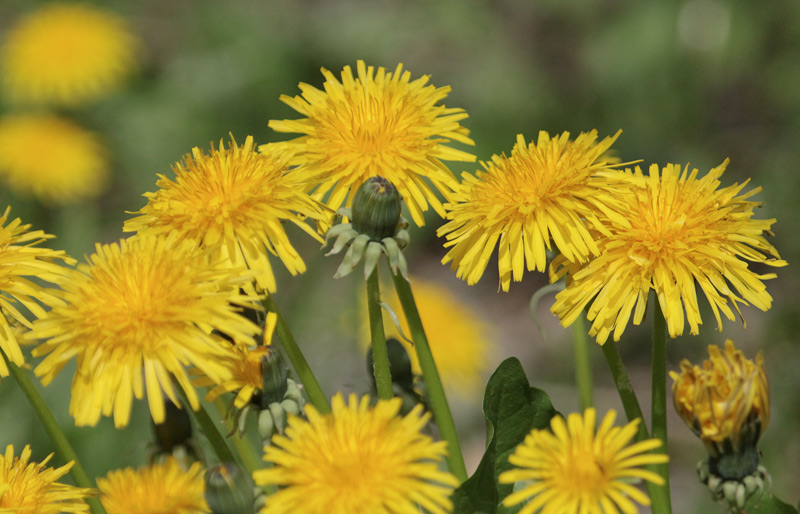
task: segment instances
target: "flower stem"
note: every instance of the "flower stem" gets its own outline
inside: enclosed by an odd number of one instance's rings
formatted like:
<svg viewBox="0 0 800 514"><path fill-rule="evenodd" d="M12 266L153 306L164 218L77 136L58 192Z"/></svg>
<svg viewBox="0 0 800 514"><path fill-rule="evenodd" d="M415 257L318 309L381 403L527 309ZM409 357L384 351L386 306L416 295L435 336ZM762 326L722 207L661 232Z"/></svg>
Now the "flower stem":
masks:
<svg viewBox="0 0 800 514"><path fill-rule="evenodd" d="M378 271L377 266L367 278L367 300L370 326L374 375L378 398L382 400L389 400L394 396L387 345L383 325L383 317L380 304L380 291Z"/></svg>
<svg viewBox="0 0 800 514"><path fill-rule="evenodd" d="M275 312L277 316L276 332L286 353L303 385L310 402L317 410L320 414L327 414L331 413L331 407L316 378L302 352L297 344L295 339L285 320L278 309L276 303L271 294L267 294L263 304L267 312Z"/></svg>
<svg viewBox="0 0 800 514"><path fill-rule="evenodd" d="M626 414L626 416L629 422L637 419L641 419L637 440L640 441L649 438L649 434L643 416L642 411L629 376L619 353L613 340L608 340L602 345L602 349L612 375Z"/></svg>
<svg viewBox="0 0 800 514"><path fill-rule="evenodd" d="M261 464L252 445L250 440L245 433L240 435L235 435L231 438L245 468L249 474L260 468ZM231 432L234 428L235 421L225 416L227 410L221 396L213 402L221 418L225 419L227 429Z"/></svg>
<svg viewBox="0 0 800 514"><path fill-rule="evenodd" d="M400 273L392 275L395 288L409 326L426 386L434 418L439 428L442 438L448 443L448 466L451 472L462 482L466 480L467 474L461 449L452 414L442 384L422 323L409 283Z"/></svg>
<svg viewBox="0 0 800 514"><path fill-rule="evenodd" d="M203 433L208 441L217 457L221 463L238 463L238 462L218 428L217 424L210 417L202 403L199 406L199 410L195 411L191 408L185 392L181 387L176 387L183 401L183 408L187 409L194 418Z"/></svg>
<svg viewBox="0 0 800 514"><path fill-rule="evenodd" d="M10 372L38 416L43 426L63 459L67 462L72 460L73 464L69 472L77 487L94 489L93 483L86 472L66 436L58 424L44 400L28 376L26 372L7 360L3 352L3 357L6 361ZM97 498L88 498L87 501L93 514L105 514L105 510Z"/></svg>
<svg viewBox="0 0 800 514"><path fill-rule="evenodd" d="M667 424L666 397L667 353L666 322L662 311L656 299L654 305L652 360L652 435L662 441L661 451L667 453ZM654 465L655 470L664 480L664 485L658 487L660 491L659 498L661 505L656 509L656 498L653 498L653 512L671 513L671 506L669 472L668 463Z"/></svg>
<svg viewBox="0 0 800 514"><path fill-rule="evenodd" d="M581 314L572 325L573 338L575 355L575 370L576 384L578 389L581 412L593 406L593 384L589 350L589 344L584 317Z"/></svg>

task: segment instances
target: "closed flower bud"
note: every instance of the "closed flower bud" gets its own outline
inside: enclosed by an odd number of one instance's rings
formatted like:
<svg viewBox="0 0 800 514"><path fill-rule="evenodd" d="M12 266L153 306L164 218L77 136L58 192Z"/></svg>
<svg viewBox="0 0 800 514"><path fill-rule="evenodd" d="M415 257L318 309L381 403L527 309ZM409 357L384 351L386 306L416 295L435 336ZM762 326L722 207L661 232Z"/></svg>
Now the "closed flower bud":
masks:
<svg viewBox="0 0 800 514"><path fill-rule="evenodd" d="M206 498L212 514L254 514L254 501L253 484L249 477L236 465L231 463L224 463L209 469L206 475Z"/></svg>
<svg viewBox="0 0 800 514"><path fill-rule="evenodd" d="M369 179L361 185L354 197L352 205L352 226L358 233L368 235L371 241L380 241L385 238L394 236L401 214L402 207L401 196L393 185L385 178L378 176Z"/></svg>

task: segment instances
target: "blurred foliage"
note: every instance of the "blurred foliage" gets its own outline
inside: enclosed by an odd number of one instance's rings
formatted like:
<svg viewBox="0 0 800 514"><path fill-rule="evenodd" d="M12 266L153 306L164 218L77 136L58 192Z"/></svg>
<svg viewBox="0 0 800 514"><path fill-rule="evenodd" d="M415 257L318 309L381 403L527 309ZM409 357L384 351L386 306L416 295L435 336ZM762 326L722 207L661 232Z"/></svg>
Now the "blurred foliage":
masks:
<svg viewBox="0 0 800 514"><path fill-rule="evenodd" d="M321 85L320 66L338 73L358 59L393 69L401 61L414 77L430 73L433 85L453 87L446 105L466 108L478 158L485 161L494 153L509 152L517 132L534 139L538 130L579 132L597 128L601 137L624 129L615 147L623 161L690 163L704 171L731 157L723 184L751 179L765 205L760 217L776 217L774 244L791 265L766 284L776 300L769 313L746 308L747 330L727 321L724 335L715 331L710 313L701 336L683 336L672 344L669 358L674 369L681 358L700 359L707 345L732 337L750 357L762 348L772 385L773 418L762 448L779 496L786 497L800 472L800 407L793 394L800 386L798 340L800 305L797 299L800 244L792 226L800 217L800 155L800 1L695 0L660 2L625 0L402 0L240 0L222 3L211 0L137 1L96 2L127 16L144 42L139 74L124 91L70 115L102 135L113 156L114 183L99 200L50 210L0 188L0 205L13 205L12 213L59 236L52 245L76 256L91 252L94 243L119 239L123 221L144 204L141 194L155 189L156 173L171 174L170 166L194 146L205 148L231 134L239 141L252 134L261 143L285 138L268 130L266 121L298 116L278 98L298 94L298 82ZM311 271L301 278L280 277L279 296L300 340L314 344L310 359L329 393L340 387L367 388L353 333L355 315L330 298L356 297L354 280L331 281L335 263L322 259L315 242L302 241L299 245ZM497 294L494 274L489 273L478 286L459 290L493 317L506 354L520 354L535 386L571 387L570 347L567 333L551 325L548 344L543 344L527 314L527 299L547 279L530 274L507 295ZM124 464L139 464L147 436L146 410L140 401L134 409L141 422L119 432L104 422L96 429L72 429L70 435L79 453L87 456L90 475ZM694 463L703 456L700 445L674 417L671 431L676 512L691 512L710 503L694 476ZM0 383L2 442L31 443L38 459L51 447L10 379ZM427 227L412 234L411 273L444 275L438 261L444 252L433 231L440 222L433 214ZM619 347L630 364L648 366L647 330L627 332ZM28 0L4 0L0 6L0 38L19 16L37 4ZM45 391L64 426L72 426L66 410L67 373ZM477 399L460 421L464 435L476 434L481 447L482 427ZM610 385L599 350L593 353L600 388ZM344 343L354 351L353 362L334 365ZM578 408L572 388L564 396L573 406L555 404L562 412ZM616 397L606 394L608 407L618 407ZM474 172L478 164L453 170ZM494 367L506 356L496 355Z"/></svg>

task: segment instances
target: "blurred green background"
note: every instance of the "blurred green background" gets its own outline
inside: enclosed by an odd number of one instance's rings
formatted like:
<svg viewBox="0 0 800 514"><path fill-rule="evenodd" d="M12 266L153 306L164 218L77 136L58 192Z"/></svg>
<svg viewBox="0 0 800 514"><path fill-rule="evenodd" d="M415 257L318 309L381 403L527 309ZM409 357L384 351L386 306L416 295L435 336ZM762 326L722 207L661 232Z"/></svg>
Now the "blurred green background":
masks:
<svg viewBox="0 0 800 514"><path fill-rule="evenodd" d="M126 16L143 42L139 72L124 91L71 114L85 126L101 134L112 155L113 182L98 200L54 209L40 227L58 236L51 245L77 257L92 251L93 243L119 240L123 221L145 204L141 194L155 189L156 173L171 174L170 166L195 145L205 149L232 133L240 143L249 134L262 143L286 138L267 129L268 120L300 117L278 100L281 94L298 95L298 83L322 84L321 66L337 74L358 59L393 70L399 61L416 77L430 74L433 85L453 87L445 104L466 109L478 160L510 150L518 132L532 140L539 130L580 132L597 128L601 137L624 130L615 147L623 160L643 159L644 164L689 163L703 172L731 157L722 185L748 180L764 189L755 199L765 202L760 218L776 218L774 244L790 265L766 285L776 301L768 313L745 307L746 328L728 321L720 334L707 311L701 336L680 336L670 346L670 366L675 370L683 357L696 362L707 356L706 346L731 338L751 357L763 350L772 387L773 417L761 448L778 496L796 504L800 456L799 351L800 303L797 299L800 240L794 235L800 214L800 1L693 0L669 2L559 0L327 1L184 0L127 2L118 0L101 4ZM509 354L521 357L532 384L551 393L556 408L566 413L579 408L572 378L570 336L549 315L550 296L538 308L545 331L539 332L528 313L529 296L547 282L545 276L529 274L508 293L498 293L492 266L478 285L469 288L438 262L445 252L434 233L441 220L432 215L426 228L413 232L409 260L413 276L436 278L485 314L497 343L486 375ZM311 270L302 277L281 276L278 297L328 395L339 389L364 392L368 385L353 323L361 283L353 276L333 282L336 258L323 259L317 244L299 232L292 234ZM142 464L149 439L146 405L137 401L131 426L118 432L107 419L95 428L69 429L69 435L93 475L118 466ZM670 431L675 512L721 512L695 478L694 466L703 455L702 444L672 415ZM11 379L0 382L0 443L31 444L38 459L51 452L51 445ZM629 328L619 346L637 384L646 410L649 396L649 330ZM468 468L475 469L484 439L479 397L456 401L458 427L467 444ZM598 407L622 409L598 348L593 350ZM69 369L44 392L65 427L71 427L66 398ZM0 6L0 35L36 3L25 0L4 0ZM36 216L37 208L31 199L13 195L0 185L0 206L10 205L24 221ZM474 171L478 165L456 165L453 172ZM336 300L350 294L353 304Z"/></svg>

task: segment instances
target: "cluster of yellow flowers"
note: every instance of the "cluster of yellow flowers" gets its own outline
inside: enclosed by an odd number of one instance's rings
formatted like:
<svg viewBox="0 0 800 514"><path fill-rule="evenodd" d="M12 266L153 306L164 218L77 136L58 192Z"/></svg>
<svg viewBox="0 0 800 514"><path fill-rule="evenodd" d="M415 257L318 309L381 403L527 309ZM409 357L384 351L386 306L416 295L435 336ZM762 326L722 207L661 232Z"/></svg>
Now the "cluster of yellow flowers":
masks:
<svg viewBox="0 0 800 514"><path fill-rule="evenodd" d="M568 326L586 308L599 344L620 337L633 313L633 323L641 323L648 292L655 291L672 337L682 334L686 315L693 334L701 323L694 282L700 285L719 323L748 302L766 311L772 300L761 281L775 276L754 274L746 261L785 266L765 237L774 220L752 220L757 188L743 193L744 184L719 188L726 162L705 174L675 165L628 170L608 153L619 133L599 141L595 130L572 139L565 133L553 138L542 131L535 144L519 136L510 156L494 156L475 174L463 173L460 183L442 161L474 161L473 155L447 146L451 142L473 144L461 122L467 113L440 105L450 89L430 86L426 77L413 80L400 64L393 73L358 62L356 75L346 66L340 80L325 69L324 91L301 83L302 96L281 98L306 118L269 122L274 131L302 134L291 141L256 146L253 139L194 150L173 166L174 179L159 175L158 191L144 194L148 202L123 228L135 235L118 243L100 246L76 269L59 265L74 262L63 253L37 246L50 237L4 215L0 220L0 343L10 367L26 363L19 342L37 343L32 356L44 358L33 369L46 385L75 358L70 411L77 425L96 425L101 416L113 416L117 428L128 425L133 398L147 398L154 422L164 421L168 402L199 408L198 384L215 386L209 397L237 391L236 407L243 407L263 385L262 358L272 333L257 341L263 329L240 314L243 308L261 310L260 301L278 289L269 256L277 256L292 275L306 271L283 226L289 221L319 241L338 207L350 205L356 188L377 174L394 183L418 226L429 206L449 221L437 231L451 249L444 258L471 285L479 280L497 246L500 286L505 291L527 271L547 269L547 251L559 251L549 268L552 281L567 275L567 287L557 296L553 311ZM369 399L336 395L329 415L309 406L267 445L264 459L271 466L253 473L258 486L281 488L267 497L263 512L368 513L451 512L450 495L460 481L438 467L448 448L423 433L429 417L419 406L402 417L399 398L369 406ZM652 438L632 444L640 420L614 428L615 412L606 413L597 429L595 409L552 419L551 430L533 430L508 460L517 468L500 475L500 483L527 483L504 500L509 507L532 497L521 512L568 513L632 512L650 501L630 480L662 481L644 466L666 462L666 455L650 453L662 443ZM107 513L144 512L143 499L166 512L207 512L199 464L183 470L172 461L138 470L117 471L97 483ZM67 470L28 464L29 449L16 462L8 449L0 482L0 508L24 508L14 486L37 475L42 485L36 497L67 512L85 512L78 505L90 492L55 483ZM737 393L752 400L756 414L725 413L723 425L712 427L695 385L705 381L724 382L685 365L675 398L683 417L714 443L713 427L734 435L741 425L767 419L766 383ZM29 87L36 100L50 93L65 102L81 100L90 90L110 87L122 73L117 67L80 86L45 86ZM481 366L478 349L457 364L469 373ZM18 53L29 33L19 29L4 51ZM23 70L16 70L13 85L27 77ZM17 306L21 305L37 319L31 323ZM433 304L448 301L432 289ZM34 20L26 30L33 31L47 20ZM0 376L10 372L0 360ZM201 376L193 384L189 370Z"/></svg>

